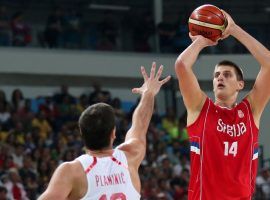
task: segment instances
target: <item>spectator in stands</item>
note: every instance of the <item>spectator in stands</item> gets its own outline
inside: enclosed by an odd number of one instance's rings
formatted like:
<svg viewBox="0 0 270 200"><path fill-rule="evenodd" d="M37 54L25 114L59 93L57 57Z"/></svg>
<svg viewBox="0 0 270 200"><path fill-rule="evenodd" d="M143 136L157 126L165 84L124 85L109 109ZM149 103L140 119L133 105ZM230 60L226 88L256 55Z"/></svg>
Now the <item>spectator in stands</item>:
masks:
<svg viewBox="0 0 270 200"><path fill-rule="evenodd" d="M36 199L37 197L37 186L38 188L37 181L37 175L36 171L33 166L31 157L29 155L25 155L23 161L23 167L19 169L19 173L22 179L22 182L24 186L27 193L27 196L31 199Z"/></svg>
<svg viewBox="0 0 270 200"><path fill-rule="evenodd" d="M22 11L17 11L19 12L14 13L11 20L12 39L12 45L15 46L27 46L32 40L31 30L29 25L24 21L24 15Z"/></svg>
<svg viewBox="0 0 270 200"><path fill-rule="evenodd" d="M166 114L164 118L162 120L162 126L165 131L169 134L170 138L171 139L178 138L179 136L178 122L174 109L172 107L168 107L166 110Z"/></svg>
<svg viewBox="0 0 270 200"><path fill-rule="evenodd" d="M9 121L11 117L11 115L7 108L7 104L6 104L2 101L0 101L0 124L3 129L3 130L7 130L9 125Z"/></svg>
<svg viewBox="0 0 270 200"><path fill-rule="evenodd" d="M88 97L86 94L81 94L83 95L80 95L78 103L76 104L74 109L75 113L73 113L77 116L79 116L82 111L83 113L83 109L84 111L88 106L88 100L89 102Z"/></svg>
<svg viewBox="0 0 270 200"><path fill-rule="evenodd" d="M6 98L6 95L4 91L0 89L0 102L1 102L6 106L9 111L10 111L11 107L10 109L10 105Z"/></svg>
<svg viewBox="0 0 270 200"><path fill-rule="evenodd" d="M7 101L5 92L2 90L0 90L0 110L3 110L1 111L0 112L0 121L1 133L0 135L3 136L5 135L6 137L6 133L10 127L10 123L11 113L10 115L11 106L9 102Z"/></svg>
<svg viewBox="0 0 270 200"><path fill-rule="evenodd" d="M8 145L3 142L6 140L0 140L4 143L0 143L0 177L5 173L4 170L4 166L6 162L8 157L10 156L9 153L10 149ZM2 181L1 179L0 181Z"/></svg>
<svg viewBox="0 0 270 200"><path fill-rule="evenodd" d="M263 168L260 173L258 177L256 179L256 186L262 191L264 199L266 200L270 199L270 172L269 168Z"/></svg>
<svg viewBox="0 0 270 200"><path fill-rule="evenodd" d="M77 49L77 48L81 47L82 30L81 25L82 22L81 21L82 15L78 12L77 12L72 8L70 9L69 9L67 13L63 18L63 37L64 47L67 48Z"/></svg>
<svg viewBox="0 0 270 200"><path fill-rule="evenodd" d="M7 10L6 6L2 5L0 5L0 46L9 46L11 44L11 40L10 35L11 37L11 31L9 22L9 18L7 14Z"/></svg>
<svg viewBox="0 0 270 200"><path fill-rule="evenodd" d="M27 131L28 130L31 128L31 122L35 115L36 114L32 111L31 104L31 99L25 99L24 104L24 106L18 110L17 115L20 120L24 123L24 127Z"/></svg>
<svg viewBox="0 0 270 200"><path fill-rule="evenodd" d="M5 187L1 186L0 187L0 200L8 200L7 193L7 189Z"/></svg>
<svg viewBox="0 0 270 200"><path fill-rule="evenodd" d="M11 97L11 101L12 111L15 112L19 111L22 107L23 109L24 103L24 98L23 94L21 90L17 88L18 89L13 90Z"/></svg>
<svg viewBox="0 0 270 200"><path fill-rule="evenodd" d="M91 105L95 103L101 102L106 103L111 105L111 95L110 91L106 90L102 90L101 87L101 85L99 83L95 82L94 84L93 82L93 86L94 90L90 93L89 98L89 104Z"/></svg>
<svg viewBox="0 0 270 200"><path fill-rule="evenodd" d="M154 107L154 111L151 119L151 124L155 127L159 129L161 128L162 117L160 115L157 104L155 103Z"/></svg>
<svg viewBox="0 0 270 200"><path fill-rule="evenodd" d="M169 179L159 178L157 182L158 187L157 189L156 198L159 200L173 200L168 182Z"/></svg>
<svg viewBox="0 0 270 200"><path fill-rule="evenodd" d="M50 178L51 173L52 173L47 162L47 161L40 160L38 163L37 169L39 176L38 183L39 187L38 189L39 193L43 192L46 188Z"/></svg>
<svg viewBox="0 0 270 200"><path fill-rule="evenodd" d="M45 113L43 111L39 111L36 116L36 117L33 118L32 123L32 127L38 127L40 131L39 130L39 135L42 139L46 139L51 137L52 129L52 128L48 121L47 121Z"/></svg>
<svg viewBox="0 0 270 200"><path fill-rule="evenodd" d="M53 101L53 97L51 96L48 96L44 97L45 101L41 104L39 106L39 111L43 111L45 114L46 118L49 122L49 123L53 125L55 124L57 120L59 115L59 111L55 101ZM56 100L58 98L57 96Z"/></svg>
<svg viewBox="0 0 270 200"><path fill-rule="evenodd" d="M75 120L76 116L75 114L74 116L74 112L76 112L76 108L75 110L74 104L72 104L71 99L67 94L65 97L64 95L63 101L62 103L58 105L59 115L60 124L61 123L67 123Z"/></svg>
<svg viewBox="0 0 270 200"><path fill-rule="evenodd" d="M11 146L15 147L14 146L18 144L23 144L25 142L24 137L26 133L25 134L24 125L20 120L16 120L12 123L14 123L12 129L9 130L9 134L8 134L6 142L8 142Z"/></svg>
<svg viewBox="0 0 270 200"><path fill-rule="evenodd" d="M175 27L175 34L173 40L173 52L180 52L184 50L190 43L191 42L189 37L188 36L188 31L189 33L188 26L188 22L187 24L188 18L190 16L184 16L177 20Z"/></svg>
<svg viewBox="0 0 270 200"><path fill-rule="evenodd" d="M167 179L171 179L173 175L172 163L170 161L168 157L164 157L161 161L160 165L161 164L160 168L161 166L160 170L161 168L160 172L161 171L163 177Z"/></svg>
<svg viewBox="0 0 270 200"><path fill-rule="evenodd" d="M125 118L125 114L121 107L121 103L122 103L120 99L120 98L117 97L113 99L111 103L111 105L114 109L116 117L117 118L120 120L123 120L121 119Z"/></svg>
<svg viewBox="0 0 270 200"><path fill-rule="evenodd" d="M21 182L21 178L19 174L17 169L15 168L11 168L10 170L9 168L8 177L9 177L6 183L4 184L8 192L8 196L10 199L19 200L28 200L28 197L26 196L26 192L22 183Z"/></svg>
<svg viewBox="0 0 270 200"><path fill-rule="evenodd" d="M190 147L188 132L187 134L186 121L186 112L179 118L178 125L179 135L178 140L179 140L181 145L181 149L180 150L182 155L190 156L189 155L189 145Z"/></svg>
<svg viewBox="0 0 270 200"><path fill-rule="evenodd" d="M173 172L174 176L180 176L178 175L182 174L183 170L187 170L190 171L190 167L189 156L183 155L180 154L180 155L175 152L175 155L178 155L178 162L174 164L176 165L173 166Z"/></svg>
<svg viewBox="0 0 270 200"><path fill-rule="evenodd" d="M29 131L30 132L26 133L24 138L25 138L24 148L26 153L32 153L32 150L33 152L36 148L36 146L37 146L35 141L36 141L37 136L35 136L35 132L33 131L31 131L35 128L31 128L33 129Z"/></svg>
<svg viewBox="0 0 270 200"><path fill-rule="evenodd" d="M111 96L111 95L110 91L106 90L105 90L103 91L102 92L102 93L100 97L100 101L99 102L107 103L107 104L111 105L111 99L112 101Z"/></svg>
<svg viewBox="0 0 270 200"><path fill-rule="evenodd" d="M159 38L159 44L160 52L163 53L172 53L173 51L173 40L175 33L175 28L169 17L170 16L164 16L164 20L158 24L157 29L158 34Z"/></svg>
<svg viewBox="0 0 270 200"><path fill-rule="evenodd" d="M115 117L116 133L116 138L114 142L115 145L117 145L121 143L124 139L126 133L128 129L126 125L127 125L126 122L125 117L126 119L126 114L124 112L121 107L121 103L122 103L120 99L116 97L112 100L111 105L113 108L115 113Z"/></svg>
<svg viewBox="0 0 270 200"><path fill-rule="evenodd" d="M15 163L16 168L18 168L18 169L23 167L24 151L24 146L21 144L16 144L14 148L15 148L13 153L11 155L13 159L14 165Z"/></svg>
<svg viewBox="0 0 270 200"><path fill-rule="evenodd" d="M104 18L102 22L98 25L100 30L101 36L100 40L97 47L98 50L116 50L117 48L117 41L119 33L119 26L114 18L114 17L111 12L107 11L104 14Z"/></svg>
<svg viewBox="0 0 270 200"><path fill-rule="evenodd" d="M67 99L69 100L71 104L75 104L76 103L76 99L72 96L74 95L71 95L69 91L69 87L66 85L61 85L60 90L60 92L55 94L53 97L53 101L57 104L61 104L63 103L65 98L69 98Z"/></svg>
<svg viewBox="0 0 270 200"><path fill-rule="evenodd" d="M0 125L0 141L5 141L6 138L8 134L7 130L3 130L3 128L1 124Z"/></svg>
<svg viewBox="0 0 270 200"><path fill-rule="evenodd" d="M170 185L172 189L172 194L175 200L187 200L187 195L189 179L189 170L185 169L184 168L180 175L177 175L172 178L170 182Z"/></svg>
<svg viewBox="0 0 270 200"><path fill-rule="evenodd" d="M138 12L138 16L133 16L137 19L135 24L134 25L133 29L134 33L133 34L134 50L140 52L151 52L152 49L151 48L150 40L152 36L153 36L155 32L155 28L154 21L152 14L150 12L146 12L142 14Z"/></svg>
<svg viewBox="0 0 270 200"><path fill-rule="evenodd" d="M57 7L58 8L55 8L49 16L48 15L46 27L44 33L44 38L46 45L50 48L55 48L59 47L62 33L63 31L63 12L61 8Z"/></svg>

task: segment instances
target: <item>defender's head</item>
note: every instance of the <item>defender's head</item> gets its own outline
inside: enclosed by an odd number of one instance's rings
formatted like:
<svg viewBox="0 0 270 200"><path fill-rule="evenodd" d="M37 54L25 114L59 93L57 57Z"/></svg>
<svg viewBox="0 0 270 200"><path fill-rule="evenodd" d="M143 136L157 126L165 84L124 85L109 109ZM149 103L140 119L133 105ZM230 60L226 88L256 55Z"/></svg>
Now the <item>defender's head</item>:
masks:
<svg viewBox="0 0 270 200"><path fill-rule="evenodd" d="M79 119L79 126L83 141L84 141L86 147L91 150L99 150L110 147L114 138L115 138L115 116L113 108L109 105L104 103L98 103L90 106L85 110L84 110Z"/></svg>

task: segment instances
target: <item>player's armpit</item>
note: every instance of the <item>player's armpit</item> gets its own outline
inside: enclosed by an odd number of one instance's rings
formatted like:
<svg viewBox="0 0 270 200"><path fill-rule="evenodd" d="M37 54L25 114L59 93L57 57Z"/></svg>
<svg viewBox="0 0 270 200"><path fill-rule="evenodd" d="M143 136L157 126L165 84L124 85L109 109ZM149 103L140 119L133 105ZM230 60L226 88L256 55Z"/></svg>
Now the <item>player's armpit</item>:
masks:
<svg viewBox="0 0 270 200"><path fill-rule="evenodd" d="M251 105L251 107L256 124L258 127L259 120L262 113L266 105L269 101L270 97L270 86L269 88L270 80L270 69L266 68L261 68L261 69L257 77L253 87L249 94L248 93L247 98Z"/></svg>
<svg viewBox="0 0 270 200"><path fill-rule="evenodd" d="M139 166L144 158L145 157L146 149L146 144L144 144L138 139L134 138L130 138L120 145L117 148L125 152L126 155L128 160L129 164L131 163L134 167L139 167Z"/></svg>

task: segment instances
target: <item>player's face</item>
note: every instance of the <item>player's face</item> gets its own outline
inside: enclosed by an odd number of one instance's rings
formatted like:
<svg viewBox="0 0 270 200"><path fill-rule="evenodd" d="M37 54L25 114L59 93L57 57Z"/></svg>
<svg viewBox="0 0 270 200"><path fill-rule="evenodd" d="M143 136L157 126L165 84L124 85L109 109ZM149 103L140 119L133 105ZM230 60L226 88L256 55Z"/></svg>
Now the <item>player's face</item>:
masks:
<svg viewBox="0 0 270 200"><path fill-rule="evenodd" d="M239 91L243 88L243 81L239 81L237 80L237 76L234 68L230 66L220 65L222 66L216 66L214 72L213 84L215 96L219 98L220 99L226 99L232 96L233 96L237 95Z"/></svg>

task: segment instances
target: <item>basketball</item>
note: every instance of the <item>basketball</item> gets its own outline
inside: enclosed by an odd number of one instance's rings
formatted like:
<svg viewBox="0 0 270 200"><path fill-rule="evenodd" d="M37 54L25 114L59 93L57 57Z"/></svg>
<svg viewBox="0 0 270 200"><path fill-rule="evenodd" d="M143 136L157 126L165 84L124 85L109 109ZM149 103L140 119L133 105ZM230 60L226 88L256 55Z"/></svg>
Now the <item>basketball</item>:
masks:
<svg viewBox="0 0 270 200"><path fill-rule="evenodd" d="M201 35L205 37L214 41L218 40L221 36L227 25L227 21L225 16L219 8L213 5L209 4L205 4L195 9L191 14L189 18L188 24L190 33L194 36L197 35Z"/></svg>

